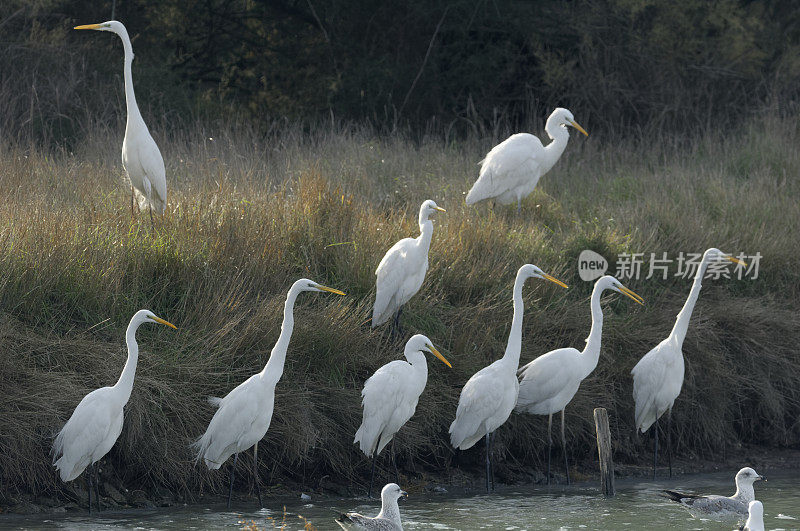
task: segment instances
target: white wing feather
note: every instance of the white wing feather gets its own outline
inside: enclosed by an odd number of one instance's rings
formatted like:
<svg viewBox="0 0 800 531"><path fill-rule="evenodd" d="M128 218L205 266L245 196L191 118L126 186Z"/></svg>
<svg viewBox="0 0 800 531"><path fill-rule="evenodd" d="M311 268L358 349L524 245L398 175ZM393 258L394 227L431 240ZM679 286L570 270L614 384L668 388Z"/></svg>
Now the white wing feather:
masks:
<svg viewBox="0 0 800 531"><path fill-rule="evenodd" d="M504 204L515 201L519 195L515 192L521 188L525 188L529 194L536 185L541 176L540 165L541 154L544 148L541 142L536 136L526 133L518 133L510 137L493 148L481 162L479 177L467 195L466 201L468 205L487 199L494 198Z"/></svg>
<svg viewBox="0 0 800 531"><path fill-rule="evenodd" d="M633 394L635 405L635 425L643 434L665 412L671 408L681 389L684 376L684 366L682 353L680 348L672 338L668 337L640 359L631 372L634 381Z"/></svg>
<svg viewBox="0 0 800 531"><path fill-rule="evenodd" d="M393 245L383 257L376 270L376 296L372 320L372 327L376 327L388 320L405 301L400 300L404 294L400 293L409 272L405 266L409 251L415 247L416 240L412 238L404 238Z"/></svg>
<svg viewBox="0 0 800 531"><path fill-rule="evenodd" d="M520 385L516 409L520 411L535 414L551 414L562 410L575 394L582 380L582 375L576 371L580 364L581 352L573 348L563 348L546 353L519 369Z"/></svg>

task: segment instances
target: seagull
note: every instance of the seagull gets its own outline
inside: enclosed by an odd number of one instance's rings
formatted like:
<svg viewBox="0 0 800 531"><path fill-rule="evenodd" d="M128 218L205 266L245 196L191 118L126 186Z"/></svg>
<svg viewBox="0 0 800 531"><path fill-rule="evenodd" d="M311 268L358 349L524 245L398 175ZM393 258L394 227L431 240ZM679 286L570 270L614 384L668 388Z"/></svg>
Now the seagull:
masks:
<svg viewBox="0 0 800 531"><path fill-rule="evenodd" d="M381 498L382 504L380 513L374 518L364 516L358 513L350 513L342 514L336 521L342 529L366 530L369 531L403 531L397 500L401 497L408 497L408 493L404 491L395 483L389 483L381 490Z"/></svg>
<svg viewBox="0 0 800 531"><path fill-rule="evenodd" d="M687 494L669 490L663 490L667 498L684 506L695 518L704 517L710 517L716 519L726 519L734 517L742 519L748 515L748 504L755 499L753 482L766 479L750 467L744 467L736 474L735 479L737 489L734 495L729 497L714 495L701 495Z"/></svg>
<svg viewBox="0 0 800 531"><path fill-rule="evenodd" d="M749 516L745 524L741 529L743 531L763 531L765 530L763 518L763 506L760 501L754 500L749 503L748 510Z"/></svg>

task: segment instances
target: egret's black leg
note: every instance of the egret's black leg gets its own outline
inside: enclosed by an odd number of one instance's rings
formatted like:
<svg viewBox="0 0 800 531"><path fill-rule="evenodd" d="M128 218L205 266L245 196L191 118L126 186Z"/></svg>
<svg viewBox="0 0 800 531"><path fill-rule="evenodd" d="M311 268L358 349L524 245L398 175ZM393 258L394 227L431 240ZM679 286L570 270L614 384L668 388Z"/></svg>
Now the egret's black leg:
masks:
<svg viewBox="0 0 800 531"><path fill-rule="evenodd" d="M517 204L517 216L519 216L521 211L521 201L522 200L518 199Z"/></svg>
<svg viewBox="0 0 800 531"><path fill-rule="evenodd" d="M395 442L393 437L392 442L392 446L391 450L392 456L392 463L395 471L396 481L395 481L399 486L400 484L400 477L396 462L395 451Z"/></svg>
<svg viewBox="0 0 800 531"><path fill-rule="evenodd" d="M547 485L550 485L551 479L550 480L551 472L551 461L552 439L552 434L551 436L552 428L552 412L548 418L548 441L547 464Z"/></svg>
<svg viewBox="0 0 800 531"><path fill-rule="evenodd" d="M229 510L231 509L232 493L234 482L235 470L238 459L238 451L234 458L231 469L230 480L229 495L227 503L227 509Z"/></svg>
<svg viewBox="0 0 800 531"><path fill-rule="evenodd" d="M88 510L90 516L92 509L91 503L92 495L92 477L91 470L87 470L86 473L87 488L88 500Z"/></svg>
<svg viewBox="0 0 800 531"><path fill-rule="evenodd" d="M132 217L135 217L135 195L133 186L131 186L131 209Z"/></svg>
<svg viewBox="0 0 800 531"><path fill-rule="evenodd" d="M257 491L258 498L259 504L259 508L264 508L260 486L259 474L258 467L257 452L258 442L256 442L254 446L254 458L253 471L254 479Z"/></svg>
<svg viewBox="0 0 800 531"><path fill-rule="evenodd" d="M655 420L654 427L654 448L653 471L653 480L657 479L656 478L656 474L658 458L658 419Z"/></svg>
<svg viewBox="0 0 800 531"><path fill-rule="evenodd" d="M495 489L494 459L490 459L490 472L491 490L494 491ZM496 431L492 433L490 439L490 454L493 453L494 444L496 436Z"/></svg>
<svg viewBox="0 0 800 531"><path fill-rule="evenodd" d="M565 409L563 409L562 412L561 426L562 446L564 457L565 470L567 486L570 482L568 463L567 449L566 445L565 430Z"/></svg>
<svg viewBox="0 0 800 531"><path fill-rule="evenodd" d="M101 511L100 499L99 486L99 479L98 464L96 461L93 465L95 478L94 483L95 491L96 505L98 513Z"/></svg>
<svg viewBox="0 0 800 531"><path fill-rule="evenodd" d="M402 338L403 332L400 322L400 318L402 313L402 307L400 307L396 313L393 321L392 328L392 337L395 339Z"/></svg>
<svg viewBox="0 0 800 531"><path fill-rule="evenodd" d="M667 450L668 456L669 474L669 478L672 478L672 454L671 431L672 433L671 424L671 407L667 413L668 417L667 426L667 446L668 446Z"/></svg>
<svg viewBox="0 0 800 531"><path fill-rule="evenodd" d="M372 489L375 472L377 456L377 445L376 448L373 452L372 459L372 465L371 470L370 481L367 494L368 498L371 498L371 489Z"/></svg>
<svg viewBox="0 0 800 531"><path fill-rule="evenodd" d="M486 461L485 465L486 469L486 490L488 494L490 491L490 436L488 432L485 437L486 445Z"/></svg>
<svg viewBox="0 0 800 531"><path fill-rule="evenodd" d="M153 214L152 207L153 206L149 205L149 212L151 221L151 225L154 229L155 227L154 217Z"/></svg>

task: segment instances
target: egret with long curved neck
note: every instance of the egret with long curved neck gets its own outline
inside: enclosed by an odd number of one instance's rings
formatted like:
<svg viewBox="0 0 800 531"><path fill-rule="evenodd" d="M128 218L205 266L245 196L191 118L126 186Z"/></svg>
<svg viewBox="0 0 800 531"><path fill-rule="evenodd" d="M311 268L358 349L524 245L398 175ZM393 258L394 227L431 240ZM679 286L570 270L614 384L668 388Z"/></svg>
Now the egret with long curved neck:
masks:
<svg viewBox="0 0 800 531"><path fill-rule="evenodd" d="M564 283L543 272L535 265L527 264L518 269L513 290L513 317L506 350L503 357L477 372L470 378L461 391L456 416L449 429L452 447L465 450L471 447L479 440L485 437L486 443L486 481L487 493L490 489L491 462L490 435L508 419L516 404L519 385L516 376L521 352L522 330L524 303L522 296L522 288L527 278L538 278L547 280L566 288Z"/></svg>
<svg viewBox="0 0 800 531"><path fill-rule="evenodd" d="M567 126L573 127L588 137L588 133L575 121L571 112L563 108L556 108L548 118L545 129L552 142L545 147L536 136L526 133L516 133L493 148L480 163L479 177L466 196L466 204L471 205L483 200L492 199L501 205L510 204L516 201L518 214L520 210L521 200L534 190L540 178L552 168L561 156L566 147L569 137Z"/></svg>
<svg viewBox="0 0 800 531"><path fill-rule="evenodd" d="M279 337L263 370L247 379L222 398L210 398L210 403L218 408L205 432L193 445L197 452L197 460L203 459L208 468L213 470L218 469L231 455L235 456L231 470L228 509L231 503L235 469L239 453L252 447L254 451L254 477L257 488L259 503L263 507L257 465L257 451L258 443L264 436L269 428L274 406L275 388L282 375L287 352L294 325L293 311L298 294L306 291L327 292L344 295L341 291L321 285L308 279L300 279L294 283L288 292L284 307L284 316Z"/></svg>
<svg viewBox="0 0 800 531"><path fill-rule="evenodd" d="M682 352L682 345L687 333L692 313L697 302L702 285L702 280L710 263L730 261L745 266L744 262L715 248L709 248L705 252L699 265L688 297L669 335L642 358L631 371L634 380L633 395L635 406L635 427L644 434L655 422L654 436L653 476L655 480L658 460L658 419L667 411L667 449L669 464L669 475L672 476L671 411L675 400L679 396L684 378L684 360Z"/></svg>
<svg viewBox="0 0 800 531"><path fill-rule="evenodd" d="M75 26L75 30L88 30L107 31L117 34L122 40L124 51L124 82L127 112L127 123L122 148L122 163L137 198L140 211L148 207L152 218L152 211L162 215L165 210L167 198L167 190L163 158L142 117L137 104L134 92L131 69L134 56L130 39L124 25L118 21L108 21L104 23Z"/></svg>
<svg viewBox="0 0 800 531"><path fill-rule="evenodd" d="M100 510L96 463L113 447L122 430L124 418L124 407L127 403L131 394L138 361L138 344L135 337L136 332L140 325L147 322L162 324L175 328L172 324L158 317L148 310L140 310L132 318L127 328L126 339L128 354L124 369L115 385L94 390L83 398L55 439L53 447L54 464L63 482L75 480L90 464L94 469L94 480L97 509ZM89 500L89 510L91 513L92 472L87 473Z"/></svg>
<svg viewBox="0 0 800 531"><path fill-rule="evenodd" d="M569 472L566 450L565 427L565 408L577 392L582 381L591 374L597 365L600 356L603 319L603 314L600 302L601 295L606 290L612 290L626 295L639 304L643 304L641 297L623 286L616 278L607 275L596 281L590 300L592 321L591 330L582 352L572 348L562 348L544 354L519 369L519 391L516 406L517 412L541 415L548 415L548 457L547 482L550 483L550 460L552 444L552 417L554 413L562 412L561 429L566 479L569 484Z"/></svg>
<svg viewBox="0 0 800 531"><path fill-rule="evenodd" d="M416 238L405 238L399 241L388 250L376 269L376 295L372 318L372 329L388 321L394 314L393 333L400 333L400 315L402 308L419 290L423 284L428 267L428 256L433 230L433 224L429 217L437 211L446 212L432 200L426 200L420 205L419 218L420 235Z"/></svg>

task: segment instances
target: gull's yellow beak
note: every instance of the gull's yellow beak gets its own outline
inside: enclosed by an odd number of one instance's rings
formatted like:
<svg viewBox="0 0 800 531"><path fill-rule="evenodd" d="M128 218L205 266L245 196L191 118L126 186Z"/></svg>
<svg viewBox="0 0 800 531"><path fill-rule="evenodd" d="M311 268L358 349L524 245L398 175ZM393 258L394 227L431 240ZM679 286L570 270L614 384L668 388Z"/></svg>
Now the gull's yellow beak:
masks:
<svg viewBox="0 0 800 531"><path fill-rule="evenodd" d="M447 211L443 208L438 206L434 208L436 209L434 210L442 211L440 212L445 212Z"/></svg>
<svg viewBox="0 0 800 531"><path fill-rule="evenodd" d="M555 278L550 275L546 274L543 273L543 278L556 284L564 288L568 288L568 286L564 283Z"/></svg>
<svg viewBox="0 0 800 531"><path fill-rule="evenodd" d="M588 137L588 134L584 128L580 126L577 122L571 120L570 125L573 127L583 134Z"/></svg>
<svg viewBox="0 0 800 531"><path fill-rule="evenodd" d="M321 290L339 295L345 295L345 293L339 290L325 286L321 285L317 285L316 287Z"/></svg>
<svg viewBox="0 0 800 531"><path fill-rule="evenodd" d="M738 264L744 267L747 267L747 263L742 260L735 258L731 256L726 256L725 258L730 261L734 263Z"/></svg>
<svg viewBox="0 0 800 531"><path fill-rule="evenodd" d="M174 329L177 329L177 327L171 323L165 320L155 316L152 319L158 323L169 326L170 327Z"/></svg>
<svg viewBox="0 0 800 531"><path fill-rule="evenodd" d="M74 27L75 30L99 29L101 26L101 24L89 24L87 25L82 25Z"/></svg>
<svg viewBox="0 0 800 531"><path fill-rule="evenodd" d="M631 290L624 286L620 286L620 291L624 294L632 299L640 305L644 305L644 301L643 298Z"/></svg>
<svg viewBox="0 0 800 531"><path fill-rule="evenodd" d="M452 368L452 366L434 346L429 344L427 346L432 353L445 364L449 367Z"/></svg>

